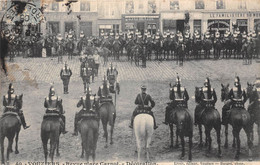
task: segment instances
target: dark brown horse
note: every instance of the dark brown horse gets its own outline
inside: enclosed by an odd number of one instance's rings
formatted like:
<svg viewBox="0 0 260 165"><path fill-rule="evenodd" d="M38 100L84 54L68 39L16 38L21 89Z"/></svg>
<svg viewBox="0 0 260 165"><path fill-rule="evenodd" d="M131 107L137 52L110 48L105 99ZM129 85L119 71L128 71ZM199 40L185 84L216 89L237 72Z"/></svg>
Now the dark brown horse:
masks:
<svg viewBox="0 0 260 165"><path fill-rule="evenodd" d="M173 124L177 125L176 126L176 147L180 146L179 145L178 139L180 136L181 141L182 149L181 159L184 159L185 153L185 139L183 138L188 137L189 139L189 154L188 159L191 160L192 160L192 155L191 151L192 147L193 127L193 120L190 113L188 109L183 107L177 107L176 109L172 109L169 113L169 123L171 139L171 144L170 146L172 149L173 145Z"/></svg>
<svg viewBox="0 0 260 165"><path fill-rule="evenodd" d="M50 113L45 115L44 117L41 126L41 137L43 145L45 160L45 162L47 162L48 152L47 144L50 139L50 153L49 155L51 159L51 162L53 162L55 150L56 150L56 156L60 156L59 149L59 139L61 131L60 116L59 114L55 113Z"/></svg>
<svg viewBox="0 0 260 165"><path fill-rule="evenodd" d="M228 117L229 124L233 127L233 130L232 131L234 139L233 139L233 144L235 144L234 142L235 142L234 140L236 140L236 144L237 149L236 151L235 158L237 160L239 160L240 154L240 137L239 135L242 128L243 128L247 136L248 150L248 156L249 156L248 160L251 161L252 161L252 147L253 145L251 137L251 133L252 131L250 121L250 115L246 109L242 107L232 107L230 110ZM229 92L228 87L228 85L226 86L222 84L221 95L221 100L224 101L229 100L228 96L227 98ZM228 132L228 128L226 125L225 130L226 128L225 133L226 138L225 145L228 144L227 140Z"/></svg>
<svg viewBox="0 0 260 165"><path fill-rule="evenodd" d="M86 161L89 161L89 156L92 155L92 158L94 162L95 160L96 155L95 153L97 145L97 142L99 134L99 120L93 117L84 117L83 115L83 117L79 124L79 132L81 133L82 145L82 151L81 158L84 158L84 151L86 156Z"/></svg>
<svg viewBox="0 0 260 165"><path fill-rule="evenodd" d="M198 120L198 124L200 137L200 146L202 146L202 125L204 125L206 138L206 145L208 145L208 149L206 154L208 157L211 151L211 143L212 141L210 133L213 128L216 130L218 147L218 157L220 157L222 156L221 151L221 137L220 139L221 124L220 115L217 109L214 108L214 106L207 106L208 105L212 105L212 103L206 103L206 106L201 112L200 116ZM196 87L195 90L195 95L196 99L194 100L201 100L200 97L200 92L198 87Z"/></svg>
<svg viewBox="0 0 260 165"><path fill-rule="evenodd" d="M0 139L1 149L1 153L2 161L1 159L2 164L5 164L4 151L4 142L5 136L8 140L8 143L6 160L8 163L9 159L9 154L14 151L12 151L12 147L14 136L15 138L16 143L15 148L15 154L17 154L19 153L18 148L18 144L19 134L21 127L21 122L19 118L17 113L13 112L6 112L0 119ZM22 97L23 99L23 94L21 95L19 95L16 101L16 110L18 111L22 108L23 102Z"/></svg>
<svg viewBox="0 0 260 165"><path fill-rule="evenodd" d="M114 125L116 117L116 111L115 107L112 102L105 102L101 104L98 111L99 111L100 118L102 122L104 132L104 136L106 139L106 143L105 148L109 147L108 146L107 144L108 142L108 136L107 125L109 124L111 128L110 131L111 132L110 139L110 144L113 144L113 133Z"/></svg>
<svg viewBox="0 0 260 165"><path fill-rule="evenodd" d="M259 114L260 106L259 101L256 99L259 98L258 94L254 87L254 84L248 83L247 90L247 95L249 99L249 103L250 105L248 107L248 112L250 113L251 117L251 125L252 129L255 123L257 125L258 133L258 149L260 146L260 112ZM252 142L254 137L254 132L253 132L252 133ZM253 131L253 128L252 130Z"/></svg>

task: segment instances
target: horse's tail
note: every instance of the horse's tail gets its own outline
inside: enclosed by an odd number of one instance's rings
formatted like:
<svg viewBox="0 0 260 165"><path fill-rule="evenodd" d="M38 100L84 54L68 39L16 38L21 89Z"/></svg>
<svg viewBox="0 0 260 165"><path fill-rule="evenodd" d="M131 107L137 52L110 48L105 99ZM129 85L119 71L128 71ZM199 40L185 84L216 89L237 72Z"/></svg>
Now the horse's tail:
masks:
<svg viewBox="0 0 260 165"><path fill-rule="evenodd" d="M239 126L245 127L243 126L248 126L248 125L250 122L250 114L244 109L240 112L239 116L238 113L236 116L235 114L232 120L233 125L237 126L241 125ZM233 111L237 111L237 109L233 109ZM232 112L231 115L232 117Z"/></svg>
<svg viewBox="0 0 260 165"><path fill-rule="evenodd" d="M116 114L115 107L114 108L113 104L110 104L109 109L109 115L108 113L109 117L109 124L110 126L114 126L115 118L116 118Z"/></svg>
<svg viewBox="0 0 260 165"><path fill-rule="evenodd" d="M94 143L94 130L91 128L87 128L82 136L84 151L85 149L86 154L91 154L92 151L93 153Z"/></svg>

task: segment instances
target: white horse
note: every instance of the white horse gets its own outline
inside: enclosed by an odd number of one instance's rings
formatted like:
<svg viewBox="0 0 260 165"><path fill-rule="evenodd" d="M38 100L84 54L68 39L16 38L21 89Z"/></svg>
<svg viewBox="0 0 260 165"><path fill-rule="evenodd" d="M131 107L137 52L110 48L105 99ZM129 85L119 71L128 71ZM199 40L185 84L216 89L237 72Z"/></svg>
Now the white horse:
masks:
<svg viewBox="0 0 260 165"><path fill-rule="evenodd" d="M150 157L149 155L150 151L149 149L152 137L154 130L154 120L152 116L148 114L138 114L134 119L133 125L134 129L134 133L136 138L137 149L138 155L138 162L140 161L141 153L141 141L144 140L145 144L145 149L146 153L147 161L150 161Z"/></svg>

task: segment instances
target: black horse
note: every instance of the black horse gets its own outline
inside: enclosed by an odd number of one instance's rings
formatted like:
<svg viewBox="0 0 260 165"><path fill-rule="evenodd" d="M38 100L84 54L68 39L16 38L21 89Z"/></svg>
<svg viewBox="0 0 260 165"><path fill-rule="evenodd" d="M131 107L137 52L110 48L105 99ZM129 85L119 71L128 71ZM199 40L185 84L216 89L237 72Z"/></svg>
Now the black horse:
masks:
<svg viewBox="0 0 260 165"><path fill-rule="evenodd" d="M179 139L179 136L181 140L182 150L181 159L184 159L185 153L185 147L184 149L185 143L185 139L183 138L188 137L189 139L189 154L188 159L191 160L192 160L192 155L191 151L192 147L193 129L193 121L190 112L187 108L183 107L178 107L174 109L171 109L171 111L169 111L169 123L171 139L171 143L170 147L173 148L173 124L177 125L176 126L176 147L180 146L179 145L178 137Z"/></svg>
<svg viewBox="0 0 260 165"><path fill-rule="evenodd" d="M248 83L247 90L247 96L249 97L249 101L248 112L250 113L251 117L251 122L252 132L253 130L254 123L255 124L257 125L258 135L258 149L260 145L260 112L259 114L260 106L259 101L257 100L259 97L257 91L258 90L255 90L254 84ZM254 138L254 133L253 131L252 133L252 138Z"/></svg>
<svg viewBox="0 0 260 165"><path fill-rule="evenodd" d="M211 131L214 127L215 131L216 129L218 148L218 157L220 157L222 156L221 149L221 137L220 139L221 124L220 115L218 111L213 105L211 101L209 101L204 104L206 105L198 116L199 116L198 123L200 138L200 146L202 146L202 125L204 125L206 138L206 143L204 144L208 145L208 149L206 154L208 157L211 151L211 141L212 143L211 135ZM198 87L196 87L195 90L195 99L197 103L199 99L200 100L200 91Z"/></svg>
<svg viewBox="0 0 260 165"><path fill-rule="evenodd" d="M234 148L236 146L237 148L235 156L236 161L237 160L239 160L240 154L240 137L239 135L242 128L243 128L247 136L248 150L248 160L251 161L252 161L252 147L253 145L251 137L252 130L251 125L251 120L249 112L243 107L241 106L237 106L235 105L240 105L240 103L232 103L231 101L231 110L230 108L227 122L228 121L231 126L232 124L233 130L232 129L233 137L233 144ZM228 93L229 93L228 86L229 85L226 86L222 84L221 95L221 99L222 101L226 101L229 100ZM226 135L225 147L227 147L228 141L227 142L228 130L228 125L226 125L225 128L225 137Z"/></svg>
<svg viewBox="0 0 260 165"><path fill-rule="evenodd" d="M12 147L14 136L15 138L15 143L16 141L15 150L15 154L17 154L19 153L18 148L18 144L19 134L21 127L21 123L17 113L11 112L7 112L3 114L3 115L0 119L0 137L1 153L2 161L1 159L2 164L5 164L4 151L4 142L5 136L8 140L8 144L7 151L6 161L9 162L9 155L12 151L13 153ZM22 108L23 102L23 94L19 96L18 97L16 101L16 111L18 111Z"/></svg>

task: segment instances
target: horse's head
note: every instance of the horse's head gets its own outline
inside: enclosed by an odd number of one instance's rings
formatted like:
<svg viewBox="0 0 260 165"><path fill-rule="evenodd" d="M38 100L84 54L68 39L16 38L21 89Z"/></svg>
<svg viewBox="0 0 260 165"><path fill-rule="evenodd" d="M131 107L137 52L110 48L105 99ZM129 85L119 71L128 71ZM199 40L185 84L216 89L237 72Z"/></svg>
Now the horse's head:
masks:
<svg viewBox="0 0 260 165"><path fill-rule="evenodd" d="M16 101L17 105L17 109L22 109L23 103L23 94L19 95L18 96Z"/></svg>
<svg viewBox="0 0 260 165"><path fill-rule="evenodd" d="M222 84L221 85L222 89L221 87L221 100L222 102L226 100L228 100L229 88L229 84L226 85L226 86Z"/></svg>

